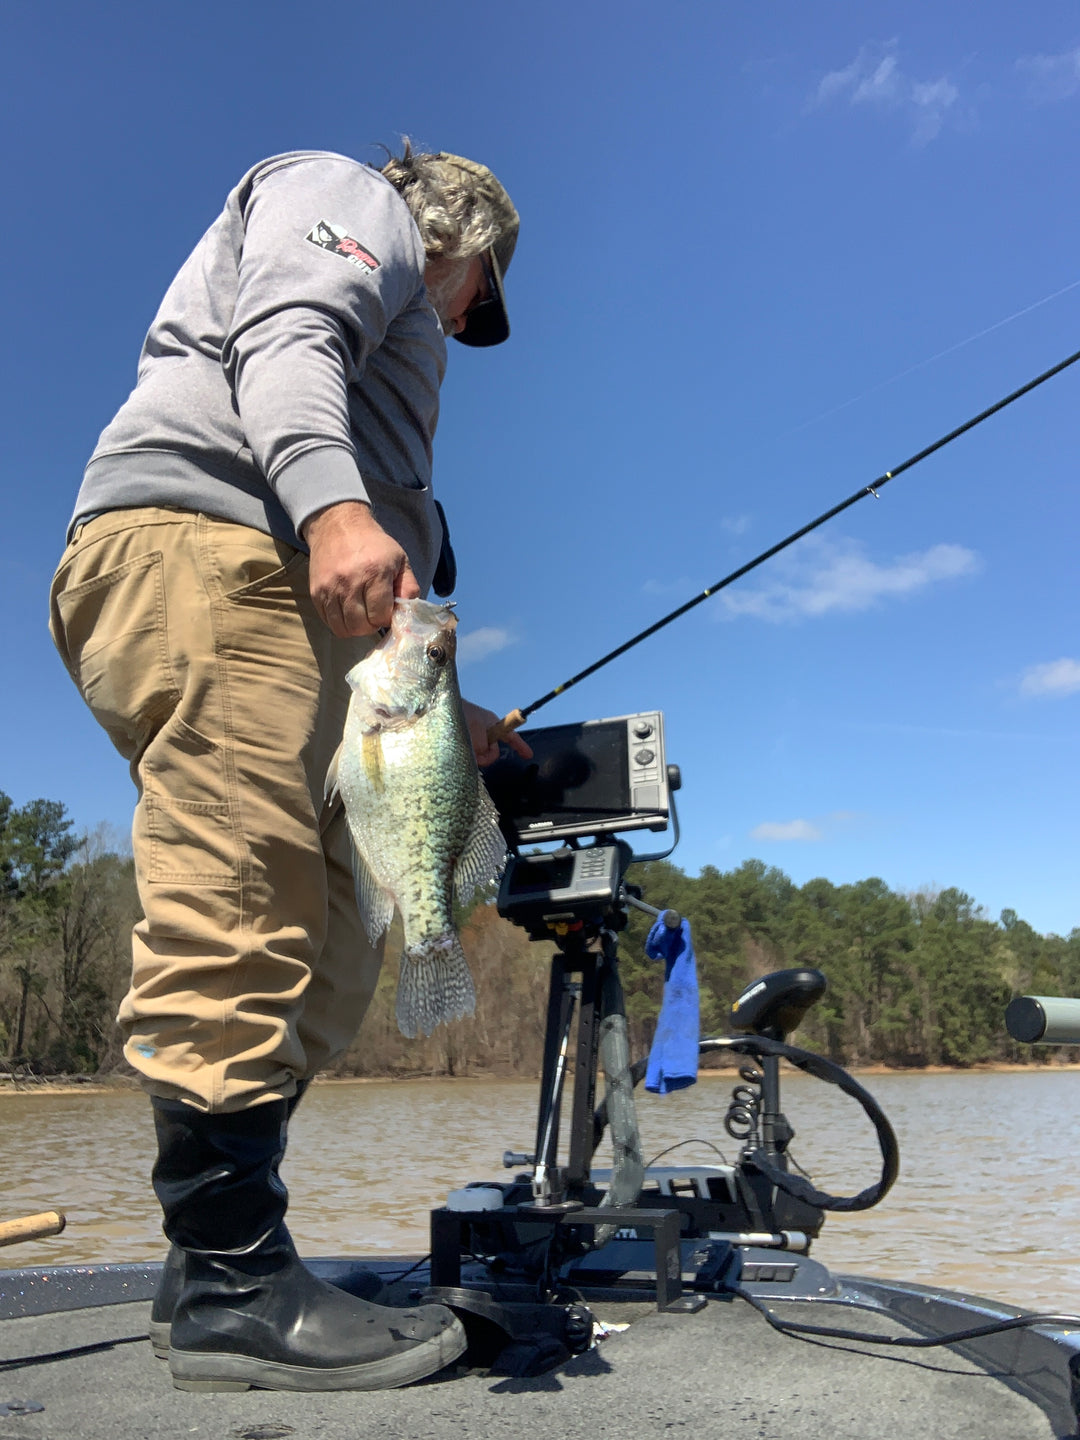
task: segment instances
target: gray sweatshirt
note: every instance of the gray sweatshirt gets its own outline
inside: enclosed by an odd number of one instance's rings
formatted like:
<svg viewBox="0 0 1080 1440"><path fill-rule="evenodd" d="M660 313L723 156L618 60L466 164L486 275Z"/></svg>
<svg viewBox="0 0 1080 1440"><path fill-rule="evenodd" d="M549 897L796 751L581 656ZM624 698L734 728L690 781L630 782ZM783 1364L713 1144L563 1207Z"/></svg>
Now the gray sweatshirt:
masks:
<svg viewBox="0 0 1080 1440"><path fill-rule="evenodd" d="M170 506L237 520L298 546L302 523L318 509L343 500L369 500L380 523L405 548L422 589L429 586L443 537L431 490L432 443L446 358L445 339L422 282L426 256L416 226L399 194L378 172L345 157L319 152L297 152L268 159L248 172L171 284L144 342L135 389L102 434L85 472L72 522L119 507Z"/></svg>

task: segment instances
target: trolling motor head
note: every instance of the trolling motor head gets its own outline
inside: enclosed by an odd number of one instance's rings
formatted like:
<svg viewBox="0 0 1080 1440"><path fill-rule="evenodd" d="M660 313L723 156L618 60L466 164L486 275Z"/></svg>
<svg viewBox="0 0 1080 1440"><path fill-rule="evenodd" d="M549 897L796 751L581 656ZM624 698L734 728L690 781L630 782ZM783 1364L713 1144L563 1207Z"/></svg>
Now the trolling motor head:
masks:
<svg viewBox="0 0 1080 1440"><path fill-rule="evenodd" d="M754 1033L781 1042L798 1027L807 1012L825 992L827 984L825 975L820 970L797 968L775 972L749 984L731 1006L730 1023L733 1029Z"/></svg>

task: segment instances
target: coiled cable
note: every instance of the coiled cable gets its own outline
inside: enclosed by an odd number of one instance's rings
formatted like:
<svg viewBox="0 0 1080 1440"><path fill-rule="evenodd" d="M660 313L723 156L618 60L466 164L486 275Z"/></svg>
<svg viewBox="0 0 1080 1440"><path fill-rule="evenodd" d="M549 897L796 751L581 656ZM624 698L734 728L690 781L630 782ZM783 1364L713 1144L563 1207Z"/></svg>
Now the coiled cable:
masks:
<svg viewBox="0 0 1080 1440"><path fill-rule="evenodd" d="M807 1179L794 1175L772 1163L760 1148L753 1153L753 1165L781 1190L801 1201L822 1210L842 1212L862 1211L876 1205L894 1184L899 1172L899 1149L895 1134L886 1116L871 1095L840 1066L822 1056L763 1036L748 1034L705 1038L700 1043L701 1052L731 1051L761 1059L767 1056L781 1058L814 1077L835 1085L859 1103L875 1127L882 1155L882 1169L878 1181L852 1197L835 1197L819 1190Z"/></svg>
<svg viewBox="0 0 1080 1440"><path fill-rule="evenodd" d="M737 1140L750 1143L751 1148L756 1148L759 1131L759 1120L761 1109L761 1093L762 1073L752 1066L744 1064L739 1071L739 1076L745 1083L734 1087L724 1125L728 1135Z"/></svg>

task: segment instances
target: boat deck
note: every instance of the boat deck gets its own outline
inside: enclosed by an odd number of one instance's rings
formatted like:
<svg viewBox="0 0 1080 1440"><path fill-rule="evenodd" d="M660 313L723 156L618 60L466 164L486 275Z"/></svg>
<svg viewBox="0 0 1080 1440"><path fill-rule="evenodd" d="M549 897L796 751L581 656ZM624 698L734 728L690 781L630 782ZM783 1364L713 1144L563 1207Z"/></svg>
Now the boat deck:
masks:
<svg viewBox="0 0 1080 1440"><path fill-rule="evenodd" d="M1067 1363L1054 1365L1052 1342L1039 1332L1012 1331L981 1364L955 1348L885 1354L857 1344L800 1340L780 1334L739 1298L713 1297L697 1314L663 1314L645 1303L589 1301L599 1319L628 1326L550 1372L527 1378L503 1378L476 1370L454 1369L403 1391L319 1395L267 1392L191 1394L173 1389L167 1366L153 1358L146 1336L149 1308L149 1296L156 1267L119 1265L94 1272L0 1272L0 1327L0 1405L30 1401L41 1409L0 1413L0 1436L32 1440L102 1440L204 1436L233 1440L276 1440L293 1435L321 1440L440 1440L459 1435L493 1440L531 1430L573 1439L631 1435L646 1440L714 1435L729 1440L971 1440L1052 1440L1077 1433L1069 1401ZM788 1301L776 1307L787 1318L889 1334L912 1329L898 1322L898 1310L938 1305L936 1292L878 1287L872 1282L841 1277L845 1304ZM959 1329L966 1317L942 1313L941 1322ZM66 1303L80 1308L35 1312ZM86 1305L95 1290L104 1303Z"/></svg>

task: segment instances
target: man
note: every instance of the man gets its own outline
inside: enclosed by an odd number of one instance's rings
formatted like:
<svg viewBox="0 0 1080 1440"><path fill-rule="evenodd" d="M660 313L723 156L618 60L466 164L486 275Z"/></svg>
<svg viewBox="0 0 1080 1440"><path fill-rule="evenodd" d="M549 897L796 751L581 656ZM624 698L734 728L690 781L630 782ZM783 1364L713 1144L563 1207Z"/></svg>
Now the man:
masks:
<svg viewBox="0 0 1080 1440"><path fill-rule="evenodd" d="M168 290L143 346L136 388L102 435L87 468L51 596L53 639L89 707L128 761L138 792L132 842L144 918L134 930L132 986L119 1011L126 1052L152 1097L159 1149L153 1180L173 1246L154 1310L155 1333L180 1388L352 1389L397 1386L436 1371L465 1348L461 1325L441 1306L392 1311L318 1281L300 1264L284 1224L287 1195L278 1175L288 1116L309 1079L350 1043L372 995L381 961L358 923L343 814L322 812L322 781L344 725L347 673L390 621L394 600L452 588L452 553L431 490L431 449L449 333L467 345L496 345L509 335L501 277L517 243L518 216L504 189L487 168L452 154L416 154L408 146L380 172L341 156L305 151L267 159L245 175ZM485 735L493 714L468 705L467 716L480 761L496 756Z"/></svg>

